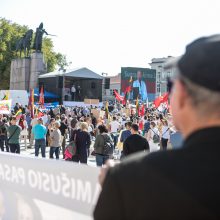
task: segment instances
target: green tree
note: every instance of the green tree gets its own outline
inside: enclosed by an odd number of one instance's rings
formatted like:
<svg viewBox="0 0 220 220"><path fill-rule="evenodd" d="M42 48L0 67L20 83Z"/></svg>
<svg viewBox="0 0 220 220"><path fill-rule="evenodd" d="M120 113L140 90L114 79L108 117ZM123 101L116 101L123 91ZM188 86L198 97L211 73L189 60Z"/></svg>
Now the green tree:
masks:
<svg viewBox="0 0 220 220"><path fill-rule="evenodd" d="M11 22L1 17L0 22L0 80L0 88L4 88L5 89L9 88L10 70L10 68L11 60L15 58L16 56L15 50L16 46L16 40L20 38L27 30L27 26L21 26L15 23L11 23Z"/></svg>
<svg viewBox="0 0 220 220"><path fill-rule="evenodd" d="M18 55L15 50L16 50L16 43L24 34L29 28L26 26L22 26L18 24L5 19L6 18L0 18L0 89L7 89L9 88L10 76L10 68L12 59L15 59ZM68 66L69 64L66 59L66 56L55 52L53 42L50 38L44 37L43 40L43 45L42 50L47 66L47 72L49 72L54 71L57 67L64 68ZM21 56L24 56L23 52ZM34 35L33 38L34 40Z"/></svg>

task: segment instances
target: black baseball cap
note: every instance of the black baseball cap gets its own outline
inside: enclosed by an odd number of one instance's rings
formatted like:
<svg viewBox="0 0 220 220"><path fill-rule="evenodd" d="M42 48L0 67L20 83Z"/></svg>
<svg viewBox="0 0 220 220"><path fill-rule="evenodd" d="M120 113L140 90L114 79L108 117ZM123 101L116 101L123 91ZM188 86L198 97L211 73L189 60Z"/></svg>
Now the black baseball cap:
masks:
<svg viewBox="0 0 220 220"><path fill-rule="evenodd" d="M206 88L213 91L220 92L220 35L211 35L213 36L199 38L186 46L186 50L184 54L180 57L171 60L166 63L164 69L168 69L176 67L180 75L181 75L187 78L192 82L196 84Z"/></svg>

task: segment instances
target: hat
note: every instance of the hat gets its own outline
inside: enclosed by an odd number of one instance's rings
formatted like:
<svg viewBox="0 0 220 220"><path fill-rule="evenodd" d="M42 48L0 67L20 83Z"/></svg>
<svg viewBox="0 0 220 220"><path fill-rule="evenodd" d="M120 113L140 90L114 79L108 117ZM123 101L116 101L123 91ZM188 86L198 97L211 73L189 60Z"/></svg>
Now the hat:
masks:
<svg viewBox="0 0 220 220"><path fill-rule="evenodd" d="M185 53L180 57L167 62L164 68L167 69L175 67L179 70L179 74L187 78L192 82L196 84L206 88L213 91L220 92L220 35L212 35L214 36L200 38L192 42L191 44L187 45Z"/></svg>

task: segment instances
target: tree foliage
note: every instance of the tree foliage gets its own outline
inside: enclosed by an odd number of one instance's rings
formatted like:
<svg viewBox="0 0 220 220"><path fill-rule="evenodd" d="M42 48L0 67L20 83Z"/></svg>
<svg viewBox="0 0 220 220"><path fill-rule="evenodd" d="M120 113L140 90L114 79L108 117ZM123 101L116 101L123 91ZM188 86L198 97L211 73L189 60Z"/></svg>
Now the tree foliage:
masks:
<svg viewBox="0 0 220 220"><path fill-rule="evenodd" d="M19 56L17 55L15 51L16 47L16 43L23 35L29 28L26 26L22 26L16 23L10 21L4 18L0 18L0 89L7 89L9 88L10 78L10 71L11 61L17 57ZM69 64L66 59L66 56L60 53L55 53L54 48L53 42L50 38L44 37L43 40L43 45L42 50L47 66L47 72L50 72L55 70L57 66L63 69L69 65ZM24 54L21 55L24 56ZM33 38L34 40L34 35Z"/></svg>

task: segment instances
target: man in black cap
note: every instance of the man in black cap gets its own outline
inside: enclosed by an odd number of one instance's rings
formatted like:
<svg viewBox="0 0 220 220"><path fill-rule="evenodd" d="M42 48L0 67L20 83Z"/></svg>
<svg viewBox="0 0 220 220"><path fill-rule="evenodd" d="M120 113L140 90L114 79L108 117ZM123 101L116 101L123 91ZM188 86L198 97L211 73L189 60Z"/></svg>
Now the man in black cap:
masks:
<svg viewBox="0 0 220 220"><path fill-rule="evenodd" d="M105 219L105 220L112 219L184 219L220 219L220 161L219 157L220 153L220 35L216 35L210 37L198 39L186 47L186 51L184 55L174 62L169 63L167 67L176 67L177 71L177 75L174 80L171 95L171 101L174 124L182 133L184 137L184 142L182 148L174 150L157 152L146 155L145 153L137 154L131 157L113 168L110 168L106 175L101 193L94 212L94 220ZM105 172L103 172L100 179L103 179Z"/></svg>

